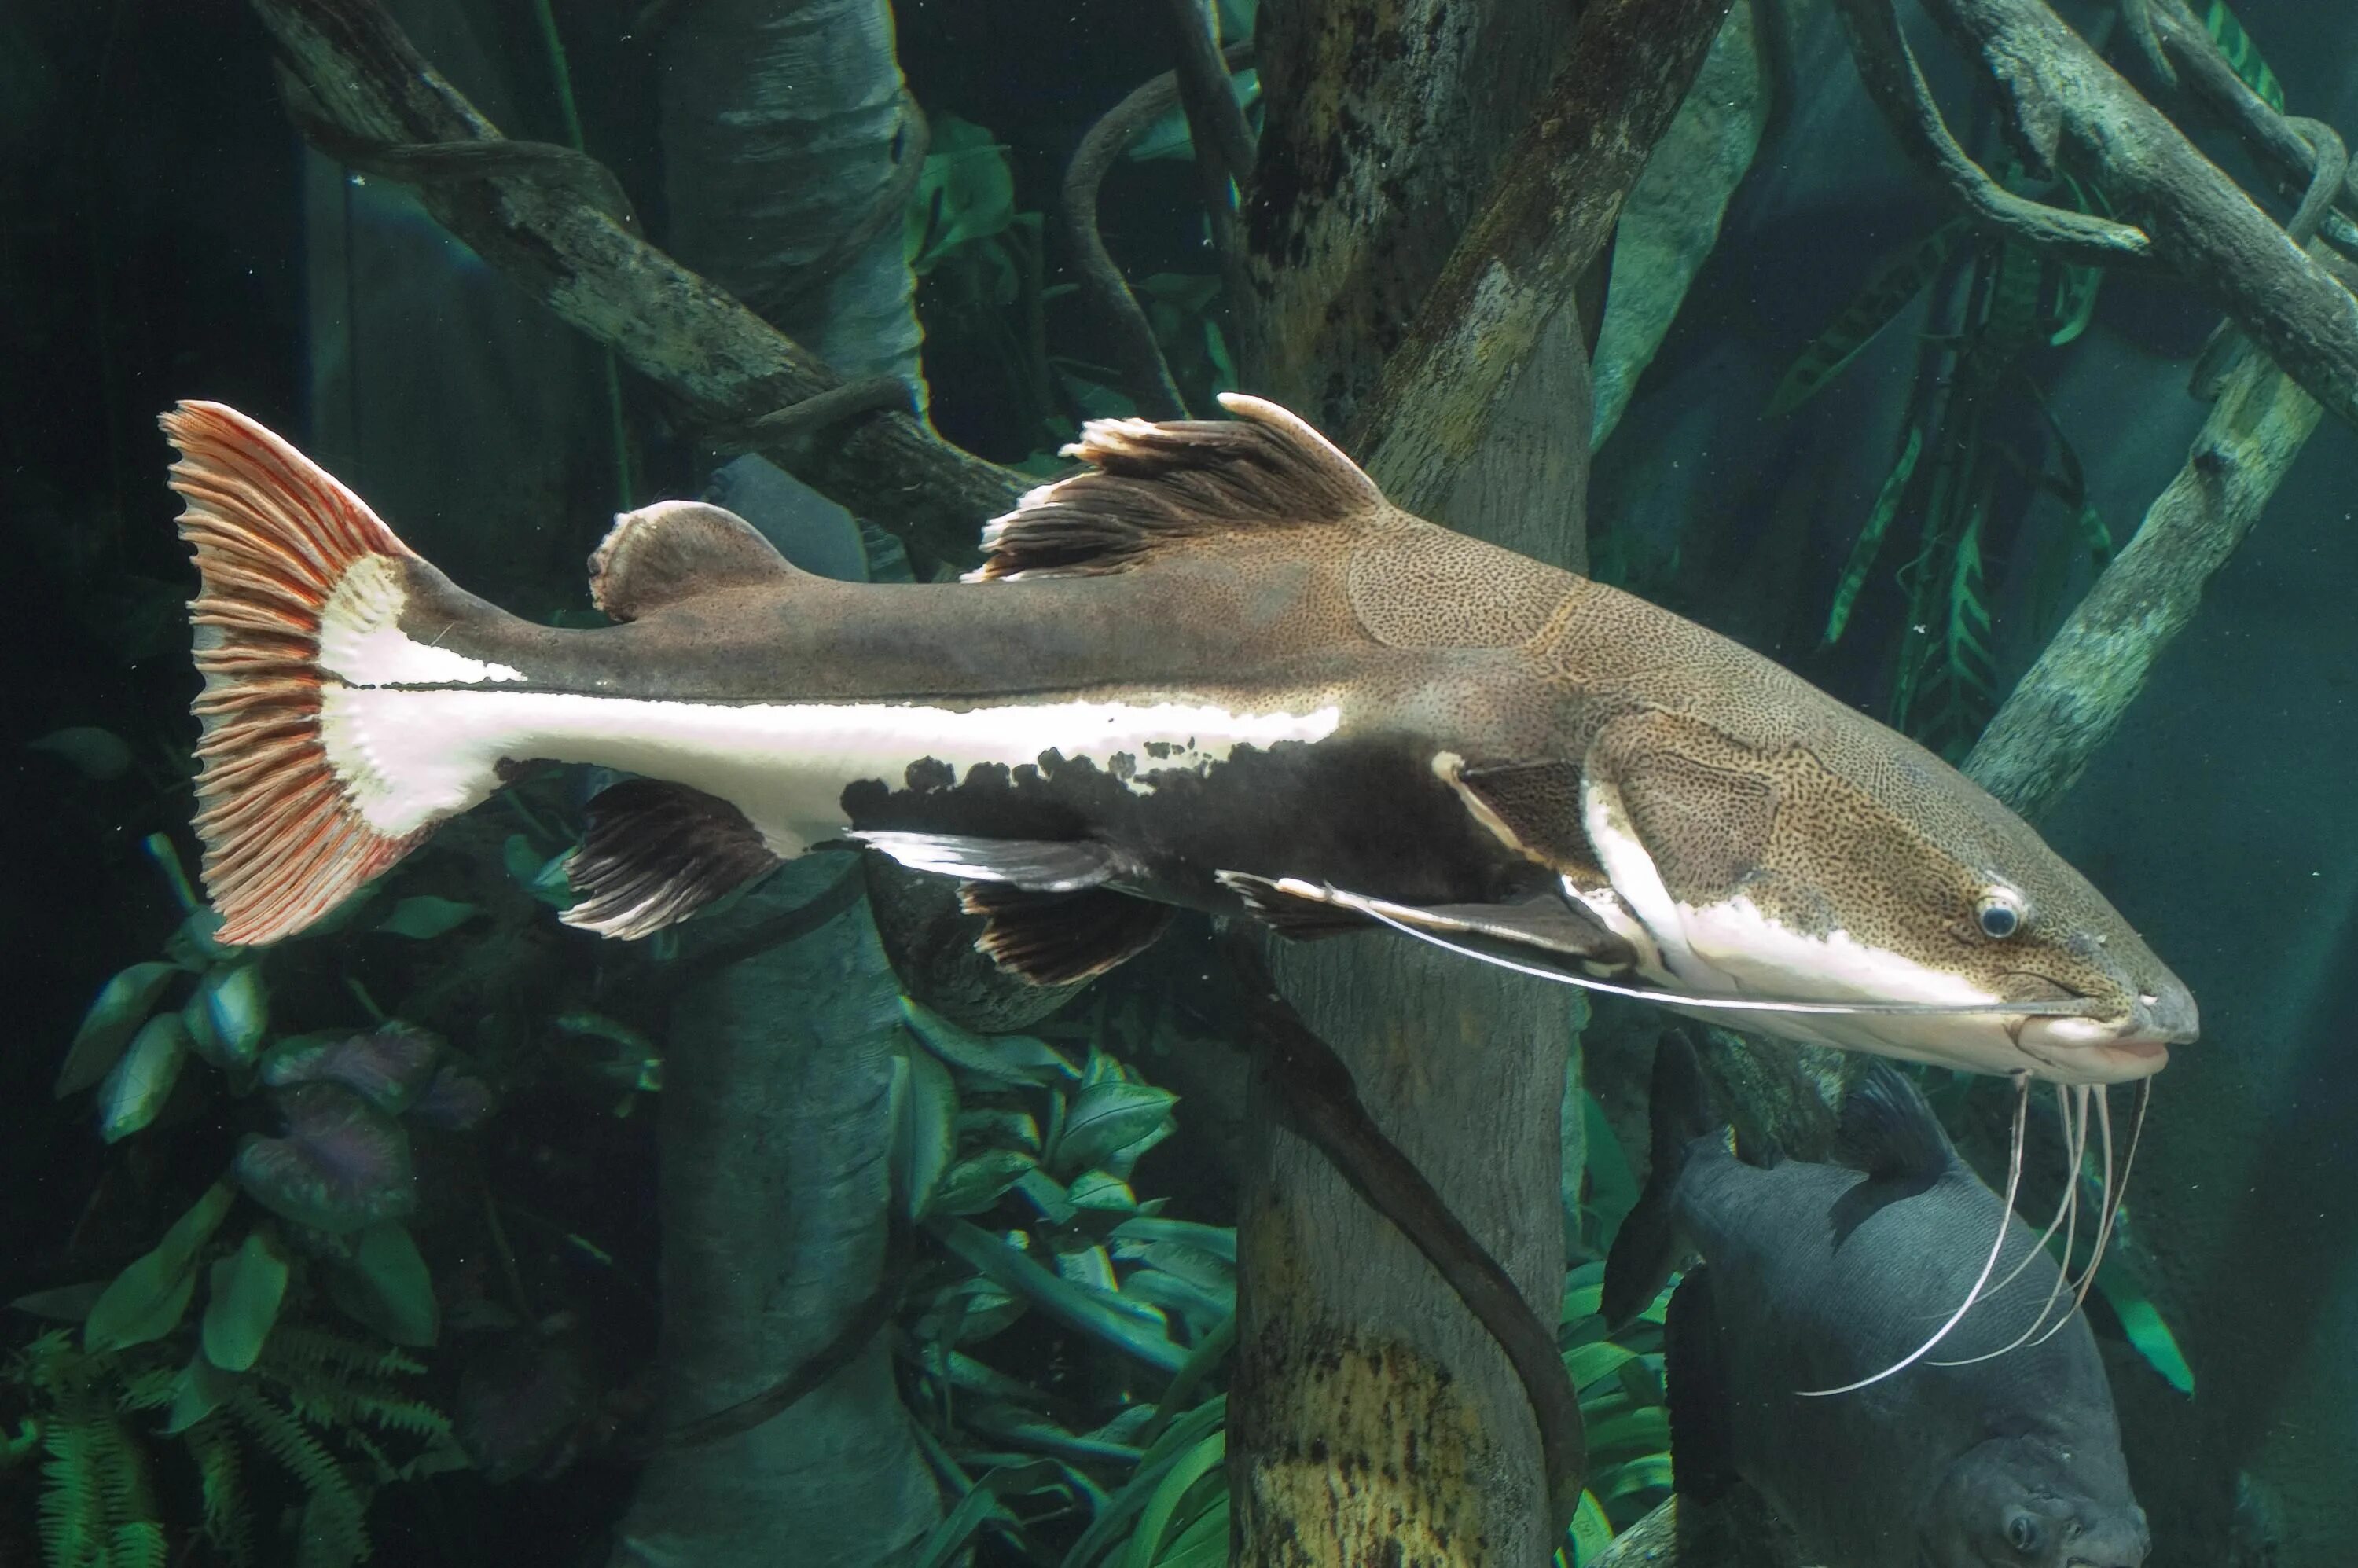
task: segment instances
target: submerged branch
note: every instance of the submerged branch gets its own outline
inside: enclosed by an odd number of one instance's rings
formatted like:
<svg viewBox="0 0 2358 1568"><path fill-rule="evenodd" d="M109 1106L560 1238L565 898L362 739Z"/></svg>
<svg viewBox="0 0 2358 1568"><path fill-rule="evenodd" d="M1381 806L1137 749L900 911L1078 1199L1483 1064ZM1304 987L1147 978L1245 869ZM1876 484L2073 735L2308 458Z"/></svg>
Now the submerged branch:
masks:
<svg viewBox="0 0 2358 1568"><path fill-rule="evenodd" d="M1484 209L1458 243L1364 412L1354 445L1387 493L1410 509L1430 504L1477 447L1546 328L1610 234L1630 187L1682 101L1730 7L1731 0L1596 0L1582 14L1568 59L1533 121L1507 154Z"/></svg>
<svg viewBox="0 0 2358 1568"><path fill-rule="evenodd" d="M1123 388L1142 416L1156 419L1184 419L1187 413L1148 319L1103 242L1098 221L1098 192L1106 174L1132 141L1181 102L1181 82L1177 72L1165 72L1141 85L1102 117L1086 133L1067 168L1062 192L1064 214L1083 291L1095 308L1123 377ZM1232 69L1251 58L1249 45L1228 49L1225 64ZM1215 160L1215 154L1199 146L1198 165ZM1209 215L1217 227L1221 215Z"/></svg>
<svg viewBox="0 0 2358 1568"><path fill-rule="evenodd" d="M2040 0L1921 0L1927 13L1961 48L1979 53L1981 68L2008 110L2015 142L2043 172L2069 170L2102 189L2111 207L2149 238L2153 260L2203 292L2312 396L2342 419L2358 425L2358 300L2327 266L2310 255ZM1890 0L1837 0L1851 28L1861 73L1905 142L1921 148L1925 134L1920 79L1895 77ZM2304 178L2320 157L2289 124L2276 127L2295 145ZM2175 29L2171 0L2156 0L2150 17L2165 41ZM2187 69L2197 52L2172 48L2172 58ZM2017 226L2013 237L2036 240L2036 232Z"/></svg>
<svg viewBox="0 0 2358 1568"><path fill-rule="evenodd" d="M2135 226L2048 205L2007 191L1967 155L1951 133L1902 30L1891 0L1836 0L1864 85L1911 157L1946 188L1952 198L1981 227L2064 258L2102 265L2143 259L2151 250L2151 238Z"/></svg>
<svg viewBox="0 0 2358 1568"><path fill-rule="evenodd" d="M374 0L253 0L254 8L285 51L284 82L300 117L332 125L342 138L399 162L404 150L429 146L435 178L418 187L420 202L458 238L529 293L670 394L693 428L738 428L842 386L842 377L724 291L634 234L598 196L598 185L544 153L517 157L486 155L473 167L447 149L462 143L503 144L496 128L432 68ZM1029 481L943 441L908 414L883 412L844 426L840 440L805 443L791 433L765 437L762 451L825 495L945 559L970 558L980 521L1011 508Z"/></svg>
<svg viewBox="0 0 2358 1568"><path fill-rule="evenodd" d="M2061 797L2118 727L2167 644L2190 622L2203 588L2241 542L2320 419L2320 406L2278 367L2255 354L2233 370L2180 473L2150 507L2136 535L2115 559L2007 698L1966 760L1965 771L2026 818L2035 820Z"/></svg>

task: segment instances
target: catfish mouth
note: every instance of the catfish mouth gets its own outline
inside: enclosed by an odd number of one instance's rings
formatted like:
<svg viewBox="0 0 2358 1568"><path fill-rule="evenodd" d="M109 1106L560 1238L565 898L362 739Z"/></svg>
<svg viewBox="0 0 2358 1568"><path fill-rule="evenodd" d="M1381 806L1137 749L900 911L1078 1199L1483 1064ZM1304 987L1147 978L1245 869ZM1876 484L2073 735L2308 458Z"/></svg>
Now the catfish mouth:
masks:
<svg viewBox="0 0 2358 1568"><path fill-rule="evenodd" d="M2170 1045L2190 1044L2199 1037L2199 1011L2190 992L2171 975L2147 989L2135 990L2127 1011L2107 1017L2092 1013L2080 1017L2034 1017L2026 1019L2015 1036L2018 1048L2050 1069L2039 1075L2061 1081L2103 1084L2132 1081L2157 1074L2168 1064Z"/></svg>

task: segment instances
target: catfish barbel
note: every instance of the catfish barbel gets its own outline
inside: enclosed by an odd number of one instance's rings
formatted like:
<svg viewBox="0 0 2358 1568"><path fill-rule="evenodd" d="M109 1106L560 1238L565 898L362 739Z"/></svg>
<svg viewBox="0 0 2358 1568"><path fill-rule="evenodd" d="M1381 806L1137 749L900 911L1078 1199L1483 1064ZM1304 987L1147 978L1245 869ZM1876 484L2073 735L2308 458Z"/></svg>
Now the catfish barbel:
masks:
<svg viewBox="0 0 2358 1568"><path fill-rule="evenodd" d="M1732 1026L1986 1072L2093 1085L2147 1076L2197 1031L2194 1000L2107 902L2016 816L1938 758L1743 647L1632 596L1410 516L1304 421L1264 400L1228 395L1228 422L1094 421L1068 451L1091 469L1034 491L982 533L988 559L966 584L852 585L798 571L742 519L710 504L668 501L622 515L590 562L592 599L618 625L588 631L534 625L464 591L408 549L356 495L265 427L221 405L189 401L163 417L199 570L200 834L223 942L268 943L309 925L531 759L599 764L634 774L592 800L566 921L619 938L647 935L812 846L859 841L918 870L957 877L997 963L1043 984L1101 974L1150 945L1178 906L1260 918L1296 935L1384 925L1480 959L1651 1000Z"/></svg>

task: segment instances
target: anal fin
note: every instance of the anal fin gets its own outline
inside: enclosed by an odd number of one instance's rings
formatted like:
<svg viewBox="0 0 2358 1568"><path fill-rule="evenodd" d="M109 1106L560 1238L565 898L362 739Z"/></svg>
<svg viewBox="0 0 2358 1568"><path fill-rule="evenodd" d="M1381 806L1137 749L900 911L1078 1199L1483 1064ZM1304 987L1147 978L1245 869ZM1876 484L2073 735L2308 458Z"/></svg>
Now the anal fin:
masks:
<svg viewBox="0 0 2358 1568"><path fill-rule="evenodd" d="M1141 953L1163 934L1175 914L1172 908L1106 888L1065 892L1035 892L1005 882L975 881L960 887L961 904L968 914L985 916L987 925L974 946L1004 970L1041 986L1070 985L1102 975Z"/></svg>
<svg viewBox="0 0 2358 1568"><path fill-rule="evenodd" d="M751 823L733 805L687 786L649 779L629 779L605 789L589 803L589 830L583 844L566 862L568 881L579 898L561 917L567 924L625 940L643 937L686 918L779 863Z"/></svg>

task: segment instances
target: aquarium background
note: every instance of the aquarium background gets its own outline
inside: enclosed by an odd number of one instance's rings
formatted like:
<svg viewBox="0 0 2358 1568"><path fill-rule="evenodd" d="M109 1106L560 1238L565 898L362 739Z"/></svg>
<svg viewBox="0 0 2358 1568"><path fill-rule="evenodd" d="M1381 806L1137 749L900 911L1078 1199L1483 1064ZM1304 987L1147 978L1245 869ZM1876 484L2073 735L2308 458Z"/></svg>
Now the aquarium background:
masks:
<svg viewBox="0 0 2358 1568"><path fill-rule="evenodd" d="M590 621L581 564L618 508L710 487L812 570L882 579L940 568L782 476L691 439L663 398L443 233L401 185L305 151L281 105L267 35L237 4L0 4L0 297L5 297L5 456L8 1040L1 1066L0 1562L1225 1562L1228 1518L1218 1449L1245 1072L1195 928L1045 1013L1014 1005L942 955L939 908L898 908L854 860L824 855L673 937L622 950L551 918L590 781L547 769L440 835L331 931L259 954L219 949L190 899L188 570L153 417L181 396L227 401L298 441L460 583L535 619ZM1926 253L1946 213L1883 128L1821 0L1752 0L1625 219L1601 343L1588 547L1595 573L1724 631L1956 753L2174 472L2206 411L2184 388L2216 314L2167 277L2042 276L2030 325L1996 322L1970 242ZM2107 748L2042 827L2195 989L2205 1032L2157 1081L2119 1257L2093 1303L2158 1565L2340 1563L2358 1496L2358 813L2357 446L2329 416ZM929 157L905 189L881 165L761 166L726 114L760 97L740 5L403 0L390 6L427 57L510 135L584 147L618 175L643 232L750 297L844 372L914 375L945 438L1044 473L1078 418L1129 410L1114 353L1076 289L1058 188L1087 127L1172 58L1161 7L1076 0L804 5L838 89L898 70L930 125ZM1644 1169L1643 1067L1660 1018L1600 1005L1578 1038L1565 1189L1528 1197L1563 1217L1571 1256L1564 1318L1595 1448L1580 1557L1666 1495L1658 1330L1595 1322L1595 1265ZM1172 119L1111 166L1101 222L1191 408L1238 383L1184 127ZM1830 647L1835 591L1961 333L2005 367L1984 428L1992 474L1967 654L1910 592L1957 557L1904 498ZM653 1416L665 1375L741 1393L743 1357L801 1363L879 1269L904 1283L887 1325L783 1417L719 1439L668 1442ZM2232 15L2296 112L2358 129L2358 12L2301 0L2241 0ZM760 1249L711 1261L693 1345L659 1301L665 1241L725 1210ZM657 1190L663 1102L689 1095L717 1120L698 1178ZM905 210L847 256L827 233L887 196ZM1862 289L1921 254L1924 285L1863 316ZM2112 6L2062 4L2068 21L2130 59ZM745 1188L740 1152L785 1150L781 1189ZM1974 100L1928 28L1919 43L1948 103ZM1812 348L1840 371L1801 400L1790 372ZM866 1224L918 1185L933 1223ZM2252 173L2225 137L2180 117L2231 173ZM1967 1129L1988 1107L1954 1084L1942 1100ZM169 1079L108 1071L145 1044ZM841 269L824 290L791 282L816 257ZM1228 38L1249 37L1253 6L1222 2Z"/></svg>

